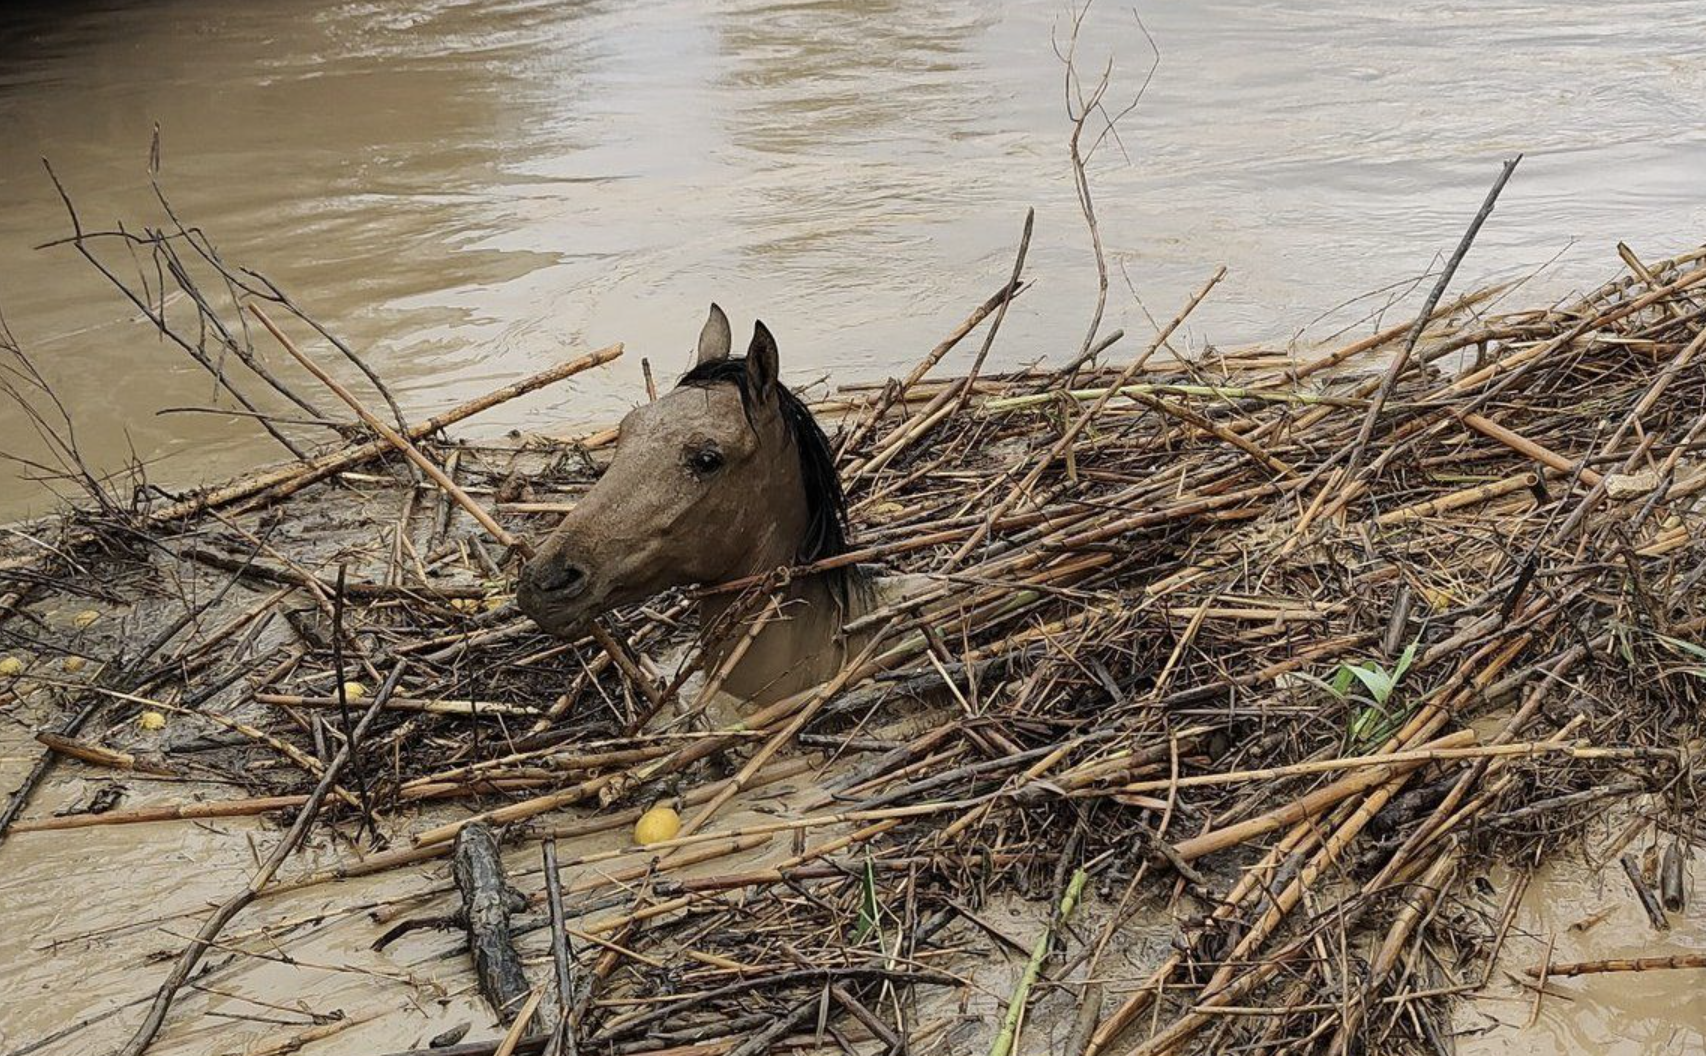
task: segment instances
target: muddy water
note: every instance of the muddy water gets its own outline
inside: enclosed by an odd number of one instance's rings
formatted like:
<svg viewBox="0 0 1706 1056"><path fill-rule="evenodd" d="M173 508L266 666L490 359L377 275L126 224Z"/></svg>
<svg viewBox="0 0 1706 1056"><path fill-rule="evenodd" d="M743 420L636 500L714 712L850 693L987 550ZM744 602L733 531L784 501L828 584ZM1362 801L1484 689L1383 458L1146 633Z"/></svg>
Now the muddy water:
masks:
<svg viewBox="0 0 1706 1056"><path fill-rule="evenodd" d="M707 300L720 299L742 323L761 313L780 336L791 380L876 378L909 364L1005 274L1024 206L1036 205L1035 290L1016 304L994 358L1011 365L1075 350L1092 303L1093 270L1065 159L1060 66L1048 42L1061 9L1052 3L547 3L155 3L76 3L0 22L0 311L74 412L91 461L111 468L133 452L167 482L222 476L280 453L247 421L159 410L211 402L207 380L159 343L72 253L29 248L67 232L65 216L36 159L50 156L91 224L159 222L144 173L151 125L162 126L166 183L183 214L210 231L228 257L262 269L373 360L414 411L438 408L587 347L623 339L631 357L566 389L503 408L481 426L559 431L609 419L637 397L642 354L666 377L680 366ZM1143 307L1165 316L1219 262L1233 271L1191 326L1192 342L1284 341L1353 294L1407 283L1453 243L1504 154L1530 153L1458 283L1520 274L1557 256L1533 297L1598 283L1618 238L1653 258L1706 238L1706 8L1695 1L1403 4L1160 4L1144 15L1164 57L1144 103L1094 163L1099 217L1114 268L1108 325L1143 331ZM179 948L197 916L130 933L76 938L148 915L200 912L239 883L272 833L244 821L18 837L0 851L0 1031L7 1046L141 995L162 969L138 967L148 951ZM393 1012L326 1045L327 1052L410 1045L476 1013L462 974L430 959L448 940L421 935L385 958L363 952L375 929L356 921L292 945L307 969L246 957L219 989L283 1004ZM1462 1028L1493 1027L1467 1052L1689 1051L1706 1028L1693 975L1567 980L1528 1029L1526 1002L1508 990L1477 1003ZM1522 965L1554 929L1560 958L1653 950L1622 887L1559 872L1531 896L1512 957ZM1116 94L1137 88L1149 53L1124 4L1094 14L1082 45L1089 69L1116 54ZM158 1051L225 1052L298 1028L201 1018ZM241 930L359 901L343 886L244 915ZM135 1022L135 1009L54 1049L77 1053L113 1043ZM0 471L0 518L41 507L40 494ZM241 998L201 993L187 1008L253 1017L272 1013ZM392 971L443 982L447 1001L411 1004ZM0 410L0 449L30 449L27 423ZM0 744L8 776L35 754L10 726ZM36 811L65 807L90 791L77 781L47 789ZM1706 947L1697 912L1664 948ZM1614 915L1580 938L1567 925L1608 905ZM425 888L443 877L428 867L409 882ZM413 889L393 878L373 898Z"/></svg>
<svg viewBox="0 0 1706 1056"><path fill-rule="evenodd" d="M166 182L183 214L212 233L230 259L263 269L371 358L415 410L440 407L586 347L623 339L632 355L576 386L502 409L483 428L554 428L606 421L636 397L642 354L666 376L679 369L707 300L721 299L741 325L760 313L780 336L791 380L880 378L911 362L1000 281L1026 205L1039 209L1032 272L1041 283L1011 314L995 358L1007 365L1075 351L1089 314L1095 275L1066 162L1061 65L1050 46L1064 3L666 0L649 3L431 0L425 4L88 0L5 14L0 39L0 309L76 413L90 460L112 468L132 453L178 484L231 473L281 452L246 419L157 412L212 402L208 380L133 321L125 305L67 250L31 251L68 226L37 159L50 157L92 225L159 223L144 177L151 125L162 127ZM1699 241L1706 226L1706 10L1697 0L1485 2L1426 5L1287 1L1147 5L1162 64L1143 104L1093 162L1100 221L1114 267L1108 325L1145 332L1142 303L1165 318L1217 263L1232 275L1194 320L1192 342L1281 341L1350 296L1413 278L1453 244L1505 154L1530 154L1459 282L1516 274L1565 254L1541 284L1551 293L1599 281L1617 238L1653 257ZM1136 91L1150 54L1127 5L1107 5L1088 20L1080 51L1089 70L1116 56L1114 97ZM0 411L0 449L32 449L23 416ZM39 492L6 480L0 517L41 507Z"/></svg>
<svg viewBox="0 0 1706 1056"><path fill-rule="evenodd" d="M33 1043L87 1018L96 1021L42 1051L60 1054L111 1051L129 1037L142 1015L136 999L148 997L167 968L158 955L176 955L213 906L243 886L280 830L247 818L208 822L18 834L6 845L0 897L8 926L0 932L0 1053ZM316 1026L313 1015L336 1014L315 1052L383 1052L424 1046L431 1037L464 1023L472 1026L471 1040L494 1036L493 1015L475 991L459 929L419 929L377 951L371 946L390 926L406 918L440 916L456 907L442 859L371 878L309 887L268 898L240 915L205 961L213 969L180 995L171 1021L151 1051L166 1056L205 1056L263 1052ZM797 779L749 795L729 815L729 823L752 825L793 809L816 789ZM758 867L789 856L785 838L679 871L683 877ZM361 855L340 840L317 838L284 873L284 882ZM574 892L648 856L636 856L563 870L571 900L597 897ZM563 860L630 847L627 828L562 843ZM36 800L43 812L72 806L106 781L60 781ZM537 845L507 855L509 873L521 890L539 889ZM152 786L126 778L134 804L182 801L188 792L180 785ZM549 972L546 934L536 930L518 945L535 981Z"/></svg>
<svg viewBox="0 0 1706 1056"><path fill-rule="evenodd" d="M1696 1053L1706 1051L1706 992L1697 969L1590 975L1551 981L1537 1011L1533 991L1517 985L1501 971L1489 988L1458 1009L1459 1056L1544 1056L1556 1053L1591 1053L1603 1056L1643 1056L1654 1053ZM1538 872L1517 914L1504 953L1504 969L1514 974L1545 961L1550 946L1552 963L1706 952L1706 881L1696 855L1689 886L1689 910L1685 916L1671 915L1671 931L1655 933L1616 863L1597 875L1576 863L1560 862Z"/></svg>

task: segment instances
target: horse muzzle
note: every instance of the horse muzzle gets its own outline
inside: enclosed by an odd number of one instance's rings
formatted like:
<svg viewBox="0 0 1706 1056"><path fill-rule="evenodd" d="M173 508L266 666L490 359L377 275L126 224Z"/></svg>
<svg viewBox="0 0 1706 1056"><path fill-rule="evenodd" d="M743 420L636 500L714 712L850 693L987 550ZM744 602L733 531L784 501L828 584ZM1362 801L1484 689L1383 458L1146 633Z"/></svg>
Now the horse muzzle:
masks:
<svg viewBox="0 0 1706 1056"><path fill-rule="evenodd" d="M518 578L516 601L519 608L543 630L554 635L565 636L598 611L597 594L593 589L593 576L581 563L555 555L541 555L523 566Z"/></svg>

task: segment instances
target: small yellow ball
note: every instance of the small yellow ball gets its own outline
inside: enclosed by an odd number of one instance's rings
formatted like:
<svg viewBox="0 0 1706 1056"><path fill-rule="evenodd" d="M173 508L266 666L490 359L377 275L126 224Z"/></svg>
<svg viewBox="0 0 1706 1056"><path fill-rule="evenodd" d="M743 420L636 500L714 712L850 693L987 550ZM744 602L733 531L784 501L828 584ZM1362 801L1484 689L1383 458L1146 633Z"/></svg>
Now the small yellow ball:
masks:
<svg viewBox="0 0 1706 1056"><path fill-rule="evenodd" d="M23 673L25 666L24 661L17 657L11 656L0 658L0 677L15 677Z"/></svg>
<svg viewBox="0 0 1706 1056"><path fill-rule="evenodd" d="M643 846L657 843L675 838L681 829L681 820L677 812L669 806L660 805L652 808L644 813L636 823L634 837L636 843Z"/></svg>
<svg viewBox="0 0 1706 1056"><path fill-rule="evenodd" d="M73 616L72 625L79 630L86 629L99 620L101 614L94 610L84 610Z"/></svg>
<svg viewBox="0 0 1706 1056"><path fill-rule="evenodd" d="M154 711L143 711L138 718L138 725L145 731L157 731L163 729L167 723L166 717L162 713Z"/></svg>
<svg viewBox="0 0 1706 1056"><path fill-rule="evenodd" d="M84 669L86 665L86 658L79 656L71 655L63 658L61 662L61 666L64 671L68 673L77 673Z"/></svg>
<svg viewBox="0 0 1706 1056"><path fill-rule="evenodd" d="M346 681L342 686L344 698L347 702L355 702L364 699L367 695L367 690L361 683L353 681Z"/></svg>

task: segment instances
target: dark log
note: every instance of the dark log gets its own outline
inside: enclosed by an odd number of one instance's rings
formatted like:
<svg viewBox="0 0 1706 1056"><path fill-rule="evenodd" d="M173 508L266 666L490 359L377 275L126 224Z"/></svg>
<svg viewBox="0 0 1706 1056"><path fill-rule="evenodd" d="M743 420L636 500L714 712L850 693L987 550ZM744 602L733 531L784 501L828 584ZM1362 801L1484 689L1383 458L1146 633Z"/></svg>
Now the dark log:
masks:
<svg viewBox="0 0 1706 1056"><path fill-rule="evenodd" d="M1667 847L1661 859L1660 878L1661 900L1665 908L1673 912L1683 912L1686 908L1686 880L1683 842L1675 838Z"/></svg>
<svg viewBox="0 0 1706 1056"><path fill-rule="evenodd" d="M488 1040L472 1042L464 1042L436 1048L419 1048L394 1052L387 1056L493 1056L501 1044L502 1037ZM536 1034L522 1038L512 1051L515 1056L529 1056L540 1052L548 1042L549 1034Z"/></svg>
<svg viewBox="0 0 1706 1056"><path fill-rule="evenodd" d="M542 848L555 974L554 1035L549 1052L563 1056L578 1056L576 1029L571 1012L575 994L574 965L566 931L565 916L555 838L546 838Z"/></svg>
<svg viewBox="0 0 1706 1056"><path fill-rule="evenodd" d="M510 916L516 906L526 904L507 883L496 838L489 826L478 822L462 827L455 841L452 872L461 895L469 945L480 990L505 1025L512 1021L531 991L514 945Z"/></svg>
<svg viewBox="0 0 1706 1056"><path fill-rule="evenodd" d="M1625 854L1620 858L1620 863L1632 886L1653 928L1660 931L1668 930L1669 925L1663 908L1654 892L1642 879L1639 866L1632 854Z"/></svg>

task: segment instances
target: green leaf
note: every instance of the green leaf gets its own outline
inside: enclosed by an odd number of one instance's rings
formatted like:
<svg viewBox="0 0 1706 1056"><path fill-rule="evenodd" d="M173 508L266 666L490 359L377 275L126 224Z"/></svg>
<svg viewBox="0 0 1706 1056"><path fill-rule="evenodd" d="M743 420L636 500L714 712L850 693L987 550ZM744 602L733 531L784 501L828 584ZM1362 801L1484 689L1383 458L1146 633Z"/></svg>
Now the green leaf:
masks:
<svg viewBox="0 0 1706 1056"><path fill-rule="evenodd" d="M858 943L877 931L880 925L880 912L875 881L874 864L867 856L862 883L862 895L857 920L852 936L852 943Z"/></svg>
<svg viewBox="0 0 1706 1056"><path fill-rule="evenodd" d="M1706 646L1654 632L1654 637L1669 646L1688 655L1700 660L1706 660Z"/></svg>
<svg viewBox="0 0 1706 1056"><path fill-rule="evenodd" d="M1353 675L1349 666L1341 664L1335 673L1332 685L1336 696L1343 698L1348 691Z"/></svg>
<svg viewBox="0 0 1706 1056"><path fill-rule="evenodd" d="M1377 704L1384 704L1394 689L1394 678L1382 669L1377 667L1354 666L1349 666L1349 670L1368 690L1371 696Z"/></svg>
<svg viewBox="0 0 1706 1056"><path fill-rule="evenodd" d="M1330 684L1305 672L1298 671L1293 673L1294 677L1300 678L1322 690L1337 699L1343 699L1345 687L1337 685L1337 678L1334 684Z"/></svg>
<svg viewBox="0 0 1706 1056"><path fill-rule="evenodd" d="M1401 656L1392 674L1392 679L1394 686L1400 681L1415 659L1419 644L1419 638L1409 644Z"/></svg>

